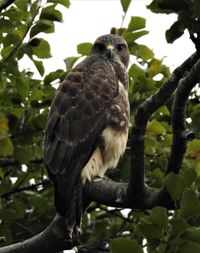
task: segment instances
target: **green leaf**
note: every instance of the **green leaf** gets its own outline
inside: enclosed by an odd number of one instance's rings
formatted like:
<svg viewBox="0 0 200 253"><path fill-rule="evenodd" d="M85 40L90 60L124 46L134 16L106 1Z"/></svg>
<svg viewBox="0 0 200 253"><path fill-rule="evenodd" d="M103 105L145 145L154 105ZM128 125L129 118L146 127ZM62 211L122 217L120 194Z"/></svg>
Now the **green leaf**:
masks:
<svg viewBox="0 0 200 253"><path fill-rule="evenodd" d="M0 133L7 133L9 129L8 122L8 120L6 116L2 113L0 113Z"/></svg>
<svg viewBox="0 0 200 253"><path fill-rule="evenodd" d="M185 29L183 26L182 22L178 21L176 21L166 32L165 34L167 42L170 43L172 43L184 33L184 29Z"/></svg>
<svg viewBox="0 0 200 253"><path fill-rule="evenodd" d="M32 61L32 48L29 44L25 43L24 42L18 50L17 53L18 59L20 59L25 55L23 54L27 54L28 57L29 55L29 57Z"/></svg>
<svg viewBox="0 0 200 253"><path fill-rule="evenodd" d="M25 100L28 95L29 91L29 84L26 80L20 79L19 79L16 84L16 87L19 94L22 100Z"/></svg>
<svg viewBox="0 0 200 253"><path fill-rule="evenodd" d="M90 54L90 51L93 45L94 44L88 43L82 43L78 45L77 46L77 51L79 54L86 55L86 56Z"/></svg>
<svg viewBox="0 0 200 253"><path fill-rule="evenodd" d="M199 157L200 159L200 151L199 153L200 147L200 140L196 139L188 143L187 153L189 157L198 159Z"/></svg>
<svg viewBox="0 0 200 253"><path fill-rule="evenodd" d="M28 16L28 15L27 11L23 11L23 10L19 8L16 8L13 6L9 8L3 13L4 16L9 18L9 20L12 20L13 24L15 24L16 28L17 28L21 25L19 25L22 20L26 21ZM7 20L6 18L5 20Z"/></svg>
<svg viewBox="0 0 200 253"><path fill-rule="evenodd" d="M200 244L198 243L187 241L185 241L185 242L181 244L181 245L176 252L179 253L196 253L200 252Z"/></svg>
<svg viewBox="0 0 200 253"><path fill-rule="evenodd" d="M58 79L60 82L61 80L61 78L64 74L65 76L65 71L61 69L59 69L50 73L46 76L45 75L44 83L47 85Z"/></svg>
<svg viewBox="0 0 200 253"><path fill-rule="evenodd" d="M180 213L181 217L185 218L186 219L190 218L197 215L200 216L200 204L198 198L196 194L193 190L189 189L186 189L181 200L180 207Z"/></svg>
<svg viewBox="0 0 200 253"><path fill-rule="evenodd" d="M15 211L16 217L18 219L23 219L25 215L25 210L26 208L21 202L17 201L10 201L12 202L8 204L10 205L8 205L10 209Z"/></svg>
<svg viewBox="0 0 200 253"><path fill-rule="evenodd" d="M139 79L142 77L142 78L146 78L145 71L137 65L136 64L132 64L132 65L129 70L129 77L133 78L133 80L137 81Z"/></svg>
<svg viewBox="0 0 200 253"><path fill-rule="evenodd" d="M42 32L45 33L53 33L54 31L54 25L53 21L48 20L44 20L40 19L39 22L35 23L37 24L33 26L30 32L30 38L31 38L38 34Z"/></svg>
<svg viewBox="0 0 200 253"><path fill-rule="evenodd" d="M27 3L28 5L27 0L16 0L15 3L15 4L17 7L25 12L27 11Z"/></svg>
<svg viewBox="0 0 200 253"><path fill-rule="evenodd" d="M136 56L141 58L145 61L152 59L154 56L154 55L153 51L146 46L144 45L139 45L137 44L133 46L130 49L130 53Z"/></svg>
<svg viewBox="0 0 200 253"><path fill-rule="evenodd" d="M50 58L51 56L50 47L49 43L45 40L40 38L40 44L39 42L38 46L35 47L35 46L31 49L33 49L33 55L34 53L37 57L42 58Z"/></svg>
<svg viewBox="0 0 200 253"><path fill-rule="evenodd" d="M30 97L30 101L37 101L42 99L44 95L43 91L39 89L33 89Z"/></svg>
<svg viewBox="0 0 200 253"><path fill-rule="evenodd" d="M143 236L147 238L147 240L149 240L160 239L162 235L162 229L158 226L154 224L138 224L136 228Z"/></svg>
<svg viewBox="0 0 200 253"><path fill-rule="evenodd" d="M193 242L197 242L200 243L200 227L191 227L189 228L181 234L181 238L187 239Z"/></svg>
<svg viewBox="0 0 200 253"><path fill-rule="evenodd" d="M19 146L19 145L15 147L14 152L14 158L22 164L25 164L29 162L30 159L31 161L32 157L32 151L31 147L27 147Z"/></svg>
<svg viewBox="0 0 200 253"><path fill-rule="evenodd" d="M45 127L47 118L47 114L43 113L41 114L39 114L33 121L33 122L36 127L41 129L42 131Z"/></svg>
<svg viewBox="0 0 200 253"><path fill-rule="evenodd" d="M1 243L1 246L4 246L10 244L12 241L12 234L10 228L5 224L0 224L0 234L3 238L4 236L6 241L4 242L6 243Z"/></svg>
<svg viewBox="0 0 200 253"><path fill-rule="evenodd" d="M112 240L110 245L111 253L143 253L142 247L140 246L136 240L131 240L123 238L117 238Z"/></svg>
<svg viewBox="0 0 200 253"><path fill-rule="evenodd" d="M4 222L9 223L13 223L17 218L15 210L6 208L0 210L0 215L1 219L5 220L4 221Z"/></svg>
<svg viewBox="0 0 200 253"><path fill-rule="evenodd" d="M48 6L50 7L43 8L40 16L40 19L45 19L53 21L62 22L62 15L60 11L56 10L54 6Z"/></svg>
<svg viewBox="0 0 200 253"><path fill-rule="evenodd" d="M173 219L170 221L172 225L171 234L171 236L174 238L179 236L181 233L187 229L189 225L182 219Z"/></svg>
<svg viewBox="0 0 200 253"><path fill-rule="evenodd" d="M44 68L43 63L44 62L40 61L33 60L34 63L37 69L41 76L45 75L44 74L44 70L45 72Z"/></svg>
<svg viewBox="0 0 200 253"><path fill-rule="evenodd" d="M163 125L156 120L154 119L148 123L147 130L150 132L155 133L153 134L158 135L165 134L166 133L166 129L162 126Z"/></svg>
<svg viewBox="0 0 200 253"><path fill-rule="evenodd" d="M0 155L4 156L8 156L13 154L13 149L14 151L13 145L11 140L7 134L0 134Z"/></svg>
<svg viewBox="0 0 200 253"><path fill-rule="evenodd" d="M20 36L15 32L11 33L10 33L5 36L3 40L4 47L7 47L11 45L11 44L16 45L20 40Z"/></svg>
<svg viewBox="0 0 200 253"><path fill-rule="evenodd" d="M144 30L143 31L133 32L127 32L123 34L123 36L131 48L132 43L136 42L134 41L141 37L149 33L148 31Z"/></svg>
<svg viewBox="0 0 200 253"><path fill-rule="evenodd" d="M177 175L172 172L165 177L164 182L164 186L169 193L171 197L174 201L180 200L182 196L183 192L185 188L185 184L183 178L179 175Z"/></svg>
<svg viewBox="0 0 200 253"><path fill-rule="evenodd" d="M164 176L163 170L162 172L160 168L157 168L155 169L151 172L150 177L153 182L156 188L157 187L161 187L163 182ZM152 153L155 153L154 149L155 150L154 148ZM145 150L146 148L146 141L145 143Z"/></svg>
<svg viewBox="0 0 200 253"><path fill-rule="evenodd" d="M161 73L164 75L167 75L167 77L169 73L169 69L162 63L162 60L155 59L151 59L153 60L149 63L150 66L148 70L148 72L151 78L152 78L158 74Z"/></svg>
<svg viewBox="0 0 200 253"><path fill-rule="evenodd" d="M0 32L2 33L6 33L13 32L14 28L13 29L13 25L11 21L6 19L0 19Z"/></svg>
<svg viewBox="0 0 200 253"><path fill-rule="evenodd" d="M7 47L2 49L1 52L2 57L4 58L8 57L9 54L13 51L14 47L14 45L11 45Z"/></svg>
<svg viewBox="0 0 200 253"><path fill-rule="evenodd" d="M40 39L38 38L33 38L33 39L28 42L28 43L31 47L35 47L39 46L40 42Z"/></svg>
<svg viewBox="0 0 200 253"><path fill-rule="evenodd" d="M130 24L129 22L128 28L127 30L131 32L137 30L145 28L146 23L146 19L141 17L136 16L132 16L131 19Z"/></svg>
<svg viewBox="0 0 200 253"><path fill-rule="evenodd" d="M152 209L150 213L149 219L152 223L157 225L161 227L162 229L166 229L168 224L168 217L166 209L161 207L156 207Z"/></svg>
<svg viewBox="0 0 200 253"><path fill-rule="evenodd" d="M70 4L70 1L68 0L48 0L47 2L53 3L60 4L68 8L69 8Z"/></svg>
<svg viewBox="0 0 200 253"><path fill-rule="evenodd" d="M27 195L30 201L34 207L42 213L44 213L42 214L46 213L48 207L46 202L45 200L39 193L30 191L25 191L25 192Z"/></svg>
<svg viewBox="0 0 200 253"><path fill-rule="evenodd" d="M147 8L151 9L152 12L157 13L164 13L168 14L170 13L179 12L183 9L185 8L185 1L181 0L153 0L150 5L147 6Z"/></svg>
<svg viewBox="0 0 200 253"><path fill-rule="evenodd" d="M120 0L122 7L124 12L126 13L129 7L132 0Z"/></svg>
<svg viewBox="0 0 200 253"><path fill-rule="evenodd" d="M68 71L70 71L76 62L80 57L69 57L64 60L67 70Z"/></svg>
<svg viewBox="0 0 200 253"><path fill-rule="evenodd" d="M186 169L184 170L182 175L184 180L187 187L190 187L195 180L197 176L197 174L195 170L193 169Z"/></svg>

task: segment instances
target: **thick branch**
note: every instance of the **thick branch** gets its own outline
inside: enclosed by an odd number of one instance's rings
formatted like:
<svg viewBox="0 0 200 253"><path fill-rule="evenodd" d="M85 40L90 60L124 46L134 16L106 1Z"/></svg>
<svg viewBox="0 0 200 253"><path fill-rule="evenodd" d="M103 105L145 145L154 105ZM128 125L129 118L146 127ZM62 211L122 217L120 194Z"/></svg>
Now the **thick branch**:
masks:
<svg viewBox="0 0 200 253"><path fill-rule="evenodd" d="M131 147L132 153L131 164L130 179L128 187L128 194L130 197L136 193L134 192L143 192L144 186L144 140L146 129L147 123L149 118L152 114L154 112L161 106L166 103L171 96L175 90L177 86L179 81L182 77L186 71L190 70L197 60L199 56L198 53L195 53L187 59L183 64L176 68L159 90L142 104L139 107L137 112L135 116L135 124L132 130L131 139Z"/></svg>
<svg viewBox="0 0 200 253"><path fill-rule="evenodd" d="M186 76L180 80L173 103L172 110L172 126L173 138L171 150L166 173L174 172L178 174L182 166L183 159L186 149L187 140L193 139L194 134L190 132L187 128L186 123L186 110L188 98L192 89L200 80L200 58Z"/></svg>
<svg viewBox="0 0 200 253"><path fill-rule="evenodd" d="M86 184L84 192L85 196L93 201L110 206L117 207L123 207L137 209L150 209L157 205L159 205L168 208L168 209L173 208L173 204L170 199L163 195L164 193L155 189L146 189L145 191L144 198L140 198L139 202L137 196L132 196L132 201L128 200L126 196L127 188L128 185L125 183L118 183L113 181L109 179L103 179L101 180L95 181ZM77 245L77 241L74 241L67 239L68 232L65 225L65 220L58 213L52 222L44 231L37 235L23 242L17 243L0 249L0 253L28 253L32 252L43 253L50 253L58 252L64 249L70 249Z"/></svg>
<svg viewBox="0 0 200 253"><path fill-rule="evenodd" d="M0 4L0 12L5 9L12 4L15 0L6 0Z"/></svg>
<svg viewBox="0 0 200 253"><path fill-rule="evenodd" d="M27 240L8 246L4 247L0 249L0 253L28 253L33 252L42 253L57 252L61 251L65 249L70 249L74 247L77 242L69 239L67 239L67 236L68 232L65 225L65 220L58 214L57 214L50 225L42 232L39 234Z"/></svg>
<svg viewBox="0 0 200 253"><path fill-rule="evenodd" d="M127 197L127 193L128 183L121 183L115 182L109 179L104 179L102 180L94 181L91 183L86 184L85 189L85 195L92 201L109 206L115 207L119 207L135 209L151 209L157 205L165 207L169 209L173 208L173 204L169 197L161 190L149 188L144 188L144 193L142 197L140 192L136 193L129 198Z"/></svg>

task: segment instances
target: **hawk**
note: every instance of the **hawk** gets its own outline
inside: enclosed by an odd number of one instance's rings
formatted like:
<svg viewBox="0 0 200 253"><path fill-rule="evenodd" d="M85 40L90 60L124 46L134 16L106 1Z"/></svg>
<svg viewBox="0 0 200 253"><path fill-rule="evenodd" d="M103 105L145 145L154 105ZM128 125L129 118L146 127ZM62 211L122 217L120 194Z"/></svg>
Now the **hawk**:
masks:
<svg viewBox="0 0 200 253"><path fill-rule="evenodd" d="M65 217L68 228L73 231L75 228L80 226L83 209L82 195L83 187L86 181L90 181L96 177L103 177L107 169L116 167L120 157L124 153L128 137L129 112L128 91L128 82L127 69L130 55L126 41L121 36L108 34L102 36L97 39L92 47L90 55L72 69L65 79L60 85L53 100L47 122L44 141L44 161L46 165L50 179L52 180L55 188L55 206L58 212L61 216Z"/></svg>

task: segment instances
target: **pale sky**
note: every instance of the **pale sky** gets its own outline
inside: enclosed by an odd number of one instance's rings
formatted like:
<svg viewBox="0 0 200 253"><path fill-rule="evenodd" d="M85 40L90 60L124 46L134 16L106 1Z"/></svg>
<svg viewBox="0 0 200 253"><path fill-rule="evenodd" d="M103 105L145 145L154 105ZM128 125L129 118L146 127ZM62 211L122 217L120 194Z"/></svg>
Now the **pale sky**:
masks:
<svg viewBox="0 0 200 253"><path fill-rule="evenodd" d="M65 68L63 61L66 57L77 55L76 48L77 44L84 42L93 42L99 36L110 32L110 28L115 27L119 28L121 25L123 11L119 0L71 0L71 5L69 9L59 7L63 14L63 23L56 22L56 29L54 34L47 34L38 35L47 39L51 46L51 50L53 57L44 61L45 65L46 73L53 71L59 68ZM130 6L125 20L123 25L126 27L130 20L131 16L141 16L146 18L146 26L149 31L148 35L142 37L142 38L137 41L150 47L154 52L156 57L160 59L164 57L164 63L172 69L179 65L190 55L194 52L194 47L191 41L187 38L190 36L186 33L172 44L168 44L165 39L165 32L176 19L176 15L155 14L148 10L145 6L152 1L150 0L133 0ZM23 61L22 66L27 68L27 61ZM34 67L37 76L38 74Z"/></svg>

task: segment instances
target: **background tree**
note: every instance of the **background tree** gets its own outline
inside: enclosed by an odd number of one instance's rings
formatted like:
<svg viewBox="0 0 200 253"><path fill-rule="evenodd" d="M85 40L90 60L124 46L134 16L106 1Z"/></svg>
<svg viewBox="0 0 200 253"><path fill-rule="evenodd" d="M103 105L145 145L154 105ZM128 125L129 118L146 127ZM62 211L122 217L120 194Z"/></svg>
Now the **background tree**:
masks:
<svg viewBox="0 0 200 253"><path fill-rule="evenodd" d="M127 150L117 169L108 173L109 179L85 185L85 197L96 202L90 205L88 212L84 217L79 252L141 253L146 246L148 252L159 252L196 253L200 251L200 207L198 194L200 185L200 110L198 85L193 88L200 80L199 42L200 24L200 5L198 0L155 0L147 7L157 13L177 13L177 20L166 32L166 40L171 43L183 34L185 29L189 30L190 37L196 48L196 52L171 73L161 60L155 58L153 52L146 46L137 43L137 39L149 32L145 30L145 19L140 17L132 17L127 28L114 28L110 31L124 36L129 45L130 51L138 62L130 66L129 73L130 80L129 95L131 107L131 121L130 138ZM77 245L77 242L68 240L62 218L57 215L49 227L48 226L55 214L53 199L53 188L48 180L42 159L42 150L43 132L49 107L55 90L52 85L62 80L80 56L70 57L65 60L66 70L59 69L46 75L42 60L51 56L49 43L42 38L42 33L54 33L54 22L62 22L62 13L56 8L60 4L68 8L70 3L65 0L32 1L18 0L13 1L5 0L0 3L0 41L1 55L0 61L0 173L1 180L0 191L1 196L0 209L0 242L2 246L32 238L24 243L2 248L1 252L54 252ZM40 80L33 78L33 73L27 69L20 70L19 61L26 54L35 65L41 76ZM77 46L79 56L88 55L91 43L82 43ZM131 0L121 0L125 18ZM123 208L131 208L124 213ZM160 79L155 78L160 74ZM45 231L38 235L46 227Z"/></svg>

